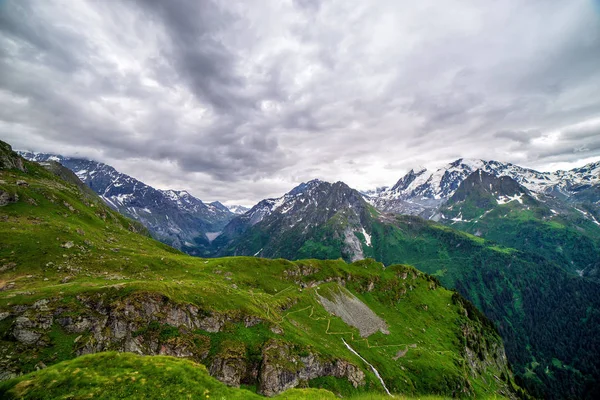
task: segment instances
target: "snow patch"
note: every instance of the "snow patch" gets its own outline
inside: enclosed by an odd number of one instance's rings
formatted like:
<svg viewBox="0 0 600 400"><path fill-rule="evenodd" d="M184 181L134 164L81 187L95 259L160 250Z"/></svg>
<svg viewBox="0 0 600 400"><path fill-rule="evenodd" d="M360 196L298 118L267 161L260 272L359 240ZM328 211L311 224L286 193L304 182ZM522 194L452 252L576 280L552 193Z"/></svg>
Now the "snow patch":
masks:
<svg viewBox="0 0 600 400"><path fill-rule="evenodd" d="M364 228L363 226L362 228L362 233L365 238L365 241L367 246L371 246L371 235L368 234Z"/></svg>
<svg viewBox="0 0 600 400"><path fill-rule="evenodd" d="M498 204L501 205L506 204L513 201L517 201L521 204L523 204L523 199L522 201L523 194L519 194L519 195L510 196L506 196L498 197L497 200Z"/></svg>

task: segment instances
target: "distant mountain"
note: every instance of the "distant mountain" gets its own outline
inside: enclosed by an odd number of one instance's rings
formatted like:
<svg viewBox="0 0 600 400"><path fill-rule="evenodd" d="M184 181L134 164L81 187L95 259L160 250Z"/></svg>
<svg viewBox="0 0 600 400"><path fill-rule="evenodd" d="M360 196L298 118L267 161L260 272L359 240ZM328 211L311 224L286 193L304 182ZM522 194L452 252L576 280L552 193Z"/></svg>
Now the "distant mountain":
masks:
<svg viewBox="0 0 600 400"><path fill-rule="evenodd" d="M229 206L226 206L230 212L235 213L233 214L239 215L243 214L250 210L250 209L251 208L240 205L233 205Z"/></svg>
<svg viewBox="0 0 600 400"><path fill-rule="evenodd" d="M593 213L577 207L570 201L554 196L554 189L546 193L533 193L510 177L506 176L497 177L491 174L478 170L465 179L445 204L440 207L440 222L509 247L540 254L560 265L567 271L596 280L600 279L600 224ZM590 199L589 204L599 203L600 195Z"/></svg>
<svg viewBox="0 0 600 400"><path fill-rule="evenodd" d="M121 173L111 166L95 161L41 153L19 152L23 157L29 160L39 162L57 162L71 170L112 208L146 226L154 237L165 243L194 255L201 255L204 247L209 245L210 241L235 215L228 208L218 202L206 204L185 191L165 190L158 190L128 175Z"/></svg>
<svg viewBox="0 0 600 400"><path fill-rule="evenodd" d="M480 170L497 177L508 176L530 191L534 196L553 193L569 201L577 201L587 195L590 188L600 184L600 162L592 163L580 168L567 171L541 172L511 164L494 161L459 159L433 172L423 169L416 172L412 170L404 176L391 188L371 197L370 201L379 209L384 211L421 216L434 219L438 218L437 209L454 194L464 180L475 171Z"/></svg>
<svg viewBox="0 0 600 400"><path fill-rule="evenodd" d="M266 199L260 202L247 212L235 218L223 229L223 233L214 242L221 254L244 254L268 257L300 258L304 257L321 258L344 258L352 261L364 258L364 247L369 245L369 235L365 229L365 225L369 220L372 207L367 204L360 193L341 182L331 183L315 180L301 184L280 198Z"/></svg>

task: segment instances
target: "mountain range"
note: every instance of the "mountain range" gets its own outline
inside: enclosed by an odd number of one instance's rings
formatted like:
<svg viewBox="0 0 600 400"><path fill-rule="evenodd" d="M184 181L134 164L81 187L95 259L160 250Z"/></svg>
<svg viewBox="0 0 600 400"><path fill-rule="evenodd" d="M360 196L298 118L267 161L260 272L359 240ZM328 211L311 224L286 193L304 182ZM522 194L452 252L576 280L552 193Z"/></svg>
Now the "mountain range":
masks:
<svg viewBox="0 0 600 400"><path fill-rule="evenodd" d="M195 255L199 246L207 246L217 233L236 215L245 212L244 206L234 206L230 209L219 202L205 203L185 191L156 189L103 163L85 159L65 157L53 154L26 152L20 151L20 155L29 160L43 163L52 161L60 163L71 170L112 208L146 226L155 238L174 247Z"/></svg>
<svg viewBox="0 0 600 400"><path fill-rule="evenodd" d="M263 200L246 212L210 229L201 239L191 238L193 246L181 247L190 253L208 256L248 256L291 259L342 259L352 263L369 257L388 266L400 263L412 265L431 275L470 300L494 322L505 342L508 356L520 384L537 396L549 398L593 398L598 394L600 345L596 332L600 325L600 289L598 282L600 263L600 163L594 163L568 171L546 173L494 161L460 159L433 172L423 170L406 174L394 186L361 193L341 182L331 183L315 180L303 183L281 197Z"/></svg>
<svg viewBox="0 0 600 400"><path fill-rule="evenodd" d="M459 293L444 288L436 278L407 265L385 265L370 258L350 263L340 260L289 260L248 257L202 258L186 255L149 237L142 225L118 213L80 181L76 175L55 162L27 162L0 141L0 371L0 397L9 399L80 398L206 398L257 399L266 396L282 399L381 399L393 394L408 398L530 398L526 391L517 384L506 357L503 341L492 322ZM303 193L321 197L327 207L351 194L351 205L365 204L360 194L351 193L345 185L314 182L301 188ZM337 193L329 197L319 191L327 189Z"/></svg>
<svg viewBox="0 0 600 400"><path fill-rule="evenodd" d="M600 325L600 288L597 282L600 269L600 227L597 222L600 197L592 195L599 189L598 163L571 171L545 174L505 164L501 169L498 162L485 163L488 169L460 161L448 165L448 170L417 179L419 174L409 173L390 190L380 190L377 196L365 196L341 182L331 183L314 180L300 185L280 198L263 200L246 213L233 219L213 242L215 256L242 255L294 259L308 258L357 260L370 257L387 265L407 263L437 277L447 287L456 288L496 323L506 343L508 356L523 386L540 396L561 398L567 393L576 393L576 397L589 396L600 376L597 362L600 346L595 332ZM419 203L419 207L390 212L384 205ZM507 171L525 171L526 176L502 175Z"/></svg>
<svg viewBox="0 0 600 400"><path fill-rule="evenodd" d="M396 184L390 188L374 192L369 192L369 197L374 205L382 211L414 215L418 215L436 220L441 217L437 211L439 207L453 195L463 181L475 171L480 170L497 177L508 176L527 189L535 195L548 195L556 197L571 203L584 202L591 188L597 188L600 183L600 162L591 163L583 167L567 171L541 172L507 163L474 159L459 159L442 167L433 172L423 169L416 172L412 170L398 180ZM595 205L593 217L600 219L600 210L597 202L590 202Z"/></svg>

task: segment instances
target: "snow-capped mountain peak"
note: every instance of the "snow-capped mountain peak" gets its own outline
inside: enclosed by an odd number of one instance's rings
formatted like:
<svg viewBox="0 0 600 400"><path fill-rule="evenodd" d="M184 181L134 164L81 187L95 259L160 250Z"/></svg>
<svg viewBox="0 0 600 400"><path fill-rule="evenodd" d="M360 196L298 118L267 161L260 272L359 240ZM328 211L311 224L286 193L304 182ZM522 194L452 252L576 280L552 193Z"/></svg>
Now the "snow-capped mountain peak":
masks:
<svg viewBox="0 0 600 400"><path fill-rule="evenodd" d="M571 189L584 184L590 185L600 183L600 162L592 163L580 168L567 171L543 172L493 160L469 159L460 158L439 168L432 172L426 169L421 169L417 172L411 170L405 175L390 189L382 192L375 198L371 199L372 203L382 210L401 213L428 216L455 193L461 183L470 175L478 169L497 177L508 176L535 194L541 194L556 190L568 196Z"/></svg>
<svg viewBox="0 0 600 400"><path fill-rule="evenodd" d="M156 189L128 175L121 173L111 166L95 161L83 159L64 157L58 155L26 152L19 152L23 157L36 162L56 161L72 171L88 186L95 192L111 207L123 214L144 224L156 238L169 244L182 249L188 248L198 237L203 238L206 233L220 231L235 215L226 208L208 205L184 190L164 190ZM188 249L192 254L194 249Z"/></svg>

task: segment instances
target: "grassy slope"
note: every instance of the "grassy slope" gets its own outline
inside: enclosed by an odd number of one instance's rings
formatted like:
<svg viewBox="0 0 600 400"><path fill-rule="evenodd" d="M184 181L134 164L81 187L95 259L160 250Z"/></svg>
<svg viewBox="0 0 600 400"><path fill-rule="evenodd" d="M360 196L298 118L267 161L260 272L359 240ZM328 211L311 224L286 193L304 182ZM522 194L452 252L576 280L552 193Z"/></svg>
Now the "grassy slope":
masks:
<svg viewBox="0 0 600 400"><path fill-rule="evenodd" d="M230 323L220 333L194 332L210 342L210 353L207 361L232 341L242 341L250 358L259 356L261 346L274 336L293 344L300 355L309 350L323 355L344 358L364 369L367 376L366 387L357 391L346 381L325 377L308 383L313 386L328 388L345 395L383 391L376 378L364 364L344 347L340 338L344 338L379 370L391 391L410 394L452 394L460 384L470 388L470 393L480 396L492 395L501 383L494 375L509 379L503 371L490 367L480 376L472 377L462 354L461 329L467 324L480 331L481 340L500 343L498 337L476 316L465 317L463 303L452 300L454 295L411 267L398 266L383 270L381 264L370 260L349 265L342 261L307 260L295 262L239 257L206 260L190 257L135 232L139 227L109 209L98 200L82 194L77 187L60 180L39 166L27 162L28 173L13 170L0 172L0 189L19 194L19 202L0 208L0 265L4 269L0 276L0 311L11 311L17 304L30 305L41 299L58 300L68 313L77 313L81 308L76 296L99 293L108 301L118 301L129 296L159 293L176 302L194 304L204 310L253 315L265 322L250 328ZM348 288L389 323L390 335L375 334L366 341L358 338L357 330L330 316L315 299L315 288L301 290L298 284L333 279L346 280ZM0 322L1 356L18 357L25 372L33 370L40 361L48 365L75 357L76 338L55 325L48 336L49 346L41 349L24 348L10 338L10 329L15 317L9 316ZM391 359L401 349L414 344L398 362ZM277 336L267 327L281 325L285 334ZM310 273L290 277L290 272L309 269ZM16 180L26 180L29 186L16 186ZM179 335L183 333L169 328L168 334ZM370 283L375 284L372 292L365 290ZM335 282L319 286L324 290Z"/></svg>
<svg viewBox="0 0 600 400"><path fill-rule="evenodd" d="M411 264L423 271L437 276L444 285L456 288L496 323L505 341L507 352L515 370L532 390L539 389L560 397L569 392L573 393L594 395L598 389L599 373L600 339L596 333L600 323L600 293L596 283L570 275L558 265L537 254L522 252L418 218L397 216L393 223L374 223L373 244L373 256L387 264L401 262Z"/></svg>

